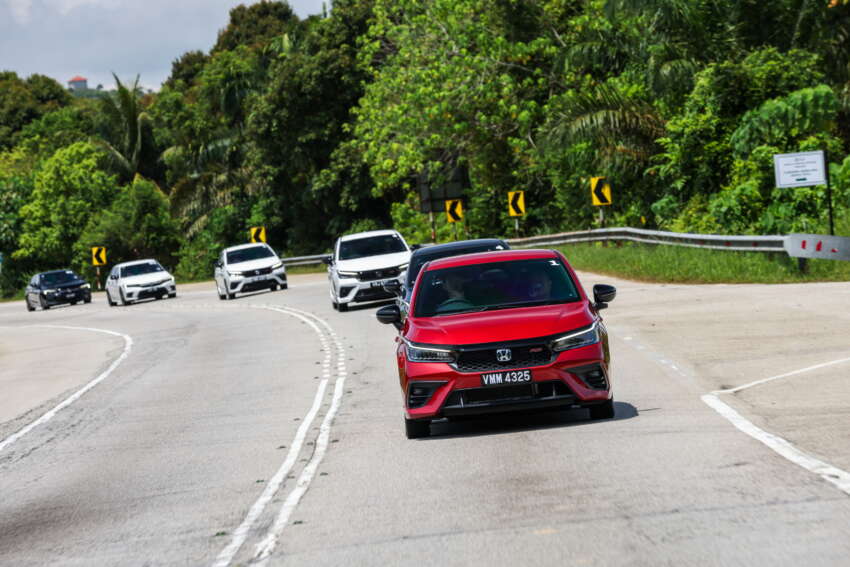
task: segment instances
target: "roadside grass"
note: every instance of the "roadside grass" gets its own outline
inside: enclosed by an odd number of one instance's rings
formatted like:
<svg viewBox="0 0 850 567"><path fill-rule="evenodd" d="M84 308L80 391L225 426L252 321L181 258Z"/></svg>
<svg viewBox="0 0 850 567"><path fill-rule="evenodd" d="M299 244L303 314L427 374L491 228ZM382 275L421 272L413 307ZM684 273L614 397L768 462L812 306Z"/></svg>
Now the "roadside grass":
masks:
<svg viewBox="0 0 850 567"><path fill-rule="evenodd" d="M660 283L681 283L698 284L721 283L786 283L832 281L850 281L850 262L826 260L809 260L807 274L800 273L796 259L790 258L784 253L734 252L683 247L634 243L609 243L606 247L599 243L578 243L558 247L565 255L575 269L631 280Z"/></svg>

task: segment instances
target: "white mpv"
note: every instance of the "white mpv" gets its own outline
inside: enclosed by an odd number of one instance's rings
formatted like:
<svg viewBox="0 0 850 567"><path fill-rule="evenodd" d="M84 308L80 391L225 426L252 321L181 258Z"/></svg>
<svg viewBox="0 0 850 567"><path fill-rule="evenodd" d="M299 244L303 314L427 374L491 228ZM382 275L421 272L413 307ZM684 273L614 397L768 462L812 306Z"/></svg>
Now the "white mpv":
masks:
<svg viewBox="0 0 850 567"><path fill-rule="evenodd" d="M384 283L394 279L403 283L410 260L411 250L401 235L395 230L380 230L347 235L339 238L336 242L333 255L327 259L331 301L334 309L346 311L349 305L357 303L371 303L395 298L395 294L384 289Z"/></svg>
<svg viewBox="0 0 850 567"><path fill-rule="evenodd" d="M152 298L159 299L167 296L172 298L176 296L176 287L174 277L153 258L116 264L112 269L106 283L106 292L109 305L114 306L118 303L125 305L144 299Z"/></svg>
<svg viewBox="0 0 850 567"><path fill-rule="evenodd" d="M222 251L215 263L214 277L218 295L220 299L233 299L237 293L242 293L264 289L275 291L279 288L287 289L287 278L284 264L270 246L264 243L252 243L230 247Z"/></svg>

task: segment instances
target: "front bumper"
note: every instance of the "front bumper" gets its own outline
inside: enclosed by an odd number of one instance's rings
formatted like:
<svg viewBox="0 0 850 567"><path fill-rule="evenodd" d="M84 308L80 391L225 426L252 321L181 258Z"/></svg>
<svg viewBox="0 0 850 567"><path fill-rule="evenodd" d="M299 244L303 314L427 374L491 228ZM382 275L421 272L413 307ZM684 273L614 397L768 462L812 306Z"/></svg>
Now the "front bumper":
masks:
<svg viewBox="0 0 850 567"><path fill-rule="evenodd" d="M79 288L74 290L45 294L41 294L48 306L67 304L72 302L89 301L91 300L91 290Z"/></svg>
<svg viewBox="0 0 850 567"><path fill-rule="evenodd" d="M275 284L283 286L287 284L287 278L285 268L281 268L270 273L253 276L235 276L231 275L227 281L227 284L229 293L240 293L268 289L271 285Z"/></svg>
<svg viewBox="0 0 850 567"><path fill-rule="evenodd" d="M336 301L341 304L368 303L379 301L384 301L396 298L396 295L383 289L383 283L392 280L396 280L403 285L406 277L406 272L402 272L399 276L372 281L361 281L355 278L340 278L337 293L338 296Z"/></svg>
<svg viewBox="0 0 850 567"><path fill-rule="evenodd" d="M135 301L153 298L159 298L176 293L176 285L171 283L165 283L147 287L129 287L123 289L124 298L128 301Z"/></svg>
<svg viewBox="0 0 850 567"><path fill-rule="evenodd" d="M407 419L430 419L557 408L582 407L603 403L613 397L609 377L609 361L602 342L584 347L561 352L551 363L539 366L519 367L513 370L531 369L532 382L500 386L481 386L481 372L459 372L446 363L419 363L403 360L402 385ZM417 403L428 400L417 407L411 407L411 394L418 383L431 392L419 397Z"/></svg>

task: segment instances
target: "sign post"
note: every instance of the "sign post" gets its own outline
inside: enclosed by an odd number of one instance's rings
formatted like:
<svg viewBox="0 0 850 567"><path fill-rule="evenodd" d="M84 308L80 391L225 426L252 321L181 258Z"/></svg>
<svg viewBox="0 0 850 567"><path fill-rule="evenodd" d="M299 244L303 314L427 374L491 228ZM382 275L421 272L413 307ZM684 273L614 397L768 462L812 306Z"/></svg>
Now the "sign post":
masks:
<svg viewBox="0 0 850 567"><path fill-rule="evenodd" d="M810 187L820 185L826 185L827 190L829 233L834 236L834 225L832 203L831 186L829 177L826 151L818 150L819 151L802 152L773 155L776 187L783 188Z"/></svg>
<svg viewBox="0 0 850 567"><path fill-rule="evenodd" d="M514 221L516 237L519 237L519 217L525 216L526 212L524 193L522 190L508 191L508 211L510 216L514 217Z"/></svg>
<svg viewBox="0 0 850 567"><path fill-rule="evenodd" d="M600 228L604 228L605 222L604 210L602 207L612 205L612 193L610 185L605 177L591 177L590 182L592 204L599 207L599 222Z"/></svg>
<svg viewBox="0 0 850 567"><path fill-rule="evenodd" d="M100 267L107 263L106 252L106 247L99 246L91 247L92 257L92 265L96 267L96 283L98 291L102 289L101 282L101 274Z"/></svg>

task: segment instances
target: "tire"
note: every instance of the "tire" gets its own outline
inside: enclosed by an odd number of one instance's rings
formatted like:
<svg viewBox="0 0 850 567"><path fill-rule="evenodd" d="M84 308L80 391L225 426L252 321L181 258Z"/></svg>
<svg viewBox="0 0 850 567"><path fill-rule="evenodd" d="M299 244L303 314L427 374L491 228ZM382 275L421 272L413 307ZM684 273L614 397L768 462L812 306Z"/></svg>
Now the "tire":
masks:
<svg viewBox="0 0 850 567"><path fill-rule="evenodd" d="M272 284L271 284L269 289L270 289L271 292L274 292L278 290L278 284L274 283Z"/></svg>
<svg viewBox="0 0 850 567"><path fill-rule="evenodd" d="M410 420L405 418L405 432L408 439L424 438L430 436L430 420Z"/></svg>
<svg viewBox="0 0 850 567"><path fill-rule="evenodd" d="M612 419L615 415L614 403L613 399L610 399L601 404L595 405L589 407L591 421L592 420Z"/></svg>
<svg viewBox="0 0 850 567"><path fill-rule="evenodd" d="M338 310L341 312L346 312L350 309L349 308L348 304L339 303L338 306Z"/></svg>
<svg viewBox="0 0 850 567"><path fill-rule="evenodd" d="M110 307L114 307L117 305L116 302L113 301L110 294L107 289L106 294L107 300Z"/></svg>
<svg viewBox="0 0 850 567"><path fill-rule="evenodd" d="M45 310L49 310L50 308L50 306L43 297L40 300L40 304L42 309Z"/></svg>
<svg viewBox="0 0 850 567"><path fill-rule="evenodd" d="M92 299L90 295L88 296L86 296L83 301L84 301L85 304L87 304L91 303Z"/></svg>
<svg viewBox="0 0 850 567"><path fill-rule="evenodd" d="M119 289L119 297L121 306L125 306L129 305L129 303L126 299L123 293L123 290Z"/></svg>
<svg viewBox="0 0 850 567"><path fill-rule="evenodd" d="M237 294L233 293L226 292L226 298L227 300L231 300L235 299L236 295Z"/></svg>
<svg viewBox="0 0 850 567"><path fill-rule="evenodd" d="M332 308L336 311L340 310L339 309L339 304L336 302L332 300Z"/></svg>
<svg viewBox="0 0 850 567"><path fill-rule="evenodd" d="M29 312L35 311L35 307L33 307L30 303L28 298L26 298L25 301L28 313Z"/></svg>
<svg viewBox="0 0 850 567"><path fill-rule="evenodd" d="M281 290L285 290L288 289L288 283L283 283L285 284L281 284L280 287Z"/></svg>
<svg viewBox="0 0 850 567"><path fill-rule="evenodd" d="M79 302L77 301L71 301L70 305L71 303L71 305L75 305Z"/></svg>
<svg viewBox="0 0 850 567"><path fill-rule="evenodd" d="M172 299L177 297L177 293L175 292L173 293L169 293L168 296L169 299Z"/></svg>

